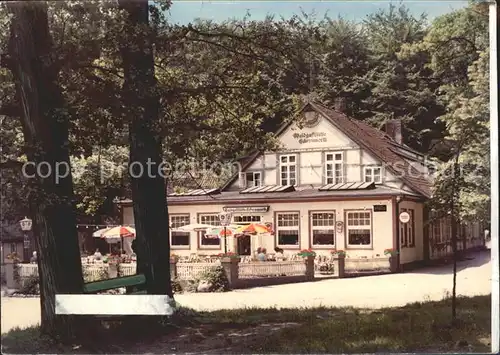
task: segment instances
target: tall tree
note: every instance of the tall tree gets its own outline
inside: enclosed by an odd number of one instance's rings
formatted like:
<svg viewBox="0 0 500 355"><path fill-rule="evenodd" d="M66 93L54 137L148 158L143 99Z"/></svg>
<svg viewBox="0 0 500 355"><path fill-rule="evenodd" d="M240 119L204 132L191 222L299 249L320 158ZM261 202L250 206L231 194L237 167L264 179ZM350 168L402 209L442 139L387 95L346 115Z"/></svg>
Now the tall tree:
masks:
<svg viewBox="0 0 500 355"><path fill-rule="evenodd" d="M155 75L153 48L154 34L149 23L149 8L147 0L133 1L119 0L119 7L125 14L123 33L120 44L124 75L123 93L130 120L129 128L131 187L134 204L133 210L136 233L138 262L137 263L137 272L146 274L148 294L165 294L173 297L170 279L170 266L169 262L170 248L168 234L169 222L166 200L165 180L160 171L162 160L162 141L159 117L160 104Z"/></svg>
<svg viewBox="0 0 500 355"><path fill-rule="evenodd" d="M489 60L486 36L481 30L487 26L488 17L484 15L484 6L471 3L468 8L437 18L425 40L420 46L430 51L432 60L430 64L436 71L436 75L442 76L445 84L440 88L442 93L441 99L446 105L446 113L437 119L446 125L446 138L450 158L434 183L434 193L431 203L438 216L451 214L451 241L454 262L453 271L452 320L456 322L456 279L457 245L461 230L460 226L461 222L488 222L490 214L489 107L489 85L488 74ZM445 65L453 67L457 70L451 73L442 71ZM460 50L460 56L453 57L448 55L456 51ZM467 23L472 27L463 27Z"/></svg>
<svg viewBox="0 0 500 355"><path fill-rule="evenodd" d="M31 215L34 221L34 232L37 251L39 252L38 263L40 279L41 325L42 331L50 336L68 338L72 333L74 324L71 317L59 317L55 315L55 293L81 293L83 289L82 268L77 236L73 187L68 148L68 119L64 99L57 79L59 67L53 56L53 44L48 25L47 6L46 2L17 2L7 5L13 16L8 51L2 58L2 65L7 67L12 73L18 98L22 109L21 119L25 144L24 148L29 161L34 163L37 167L44 167L43 174L38 173L30 182L28 192Z"/></svg>
<svg viewBox="0 0 500 355"><path fill-rule="evenodd" d="M434 121L445 112L437 100L437 90L440 84L433 77L433 72L427 66L429 57L425 55L406 56L401 53L404 48L419 42L424 38L426 31L426 16L415 17L403 4L398 7L391 5L388 10L381 10L373 15L369 15L364 24L369 39L368 44L370 50L372 67L364 77L370 88L370 94L364 101L364 112L363 117L379 128L383 128L384 124L391 119L400 119L403 123L403 133L404 143L419 151L428 151L433 139L441 138L444 127Z"/></svg>

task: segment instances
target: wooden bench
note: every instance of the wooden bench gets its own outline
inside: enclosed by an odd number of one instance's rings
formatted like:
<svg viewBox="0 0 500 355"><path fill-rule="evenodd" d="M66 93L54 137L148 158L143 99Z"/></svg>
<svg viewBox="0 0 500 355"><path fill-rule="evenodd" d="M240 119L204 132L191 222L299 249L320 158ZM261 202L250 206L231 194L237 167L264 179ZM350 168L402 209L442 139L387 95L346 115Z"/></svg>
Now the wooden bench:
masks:
<svg viewBox="0 0 500 355"><path fill-rule="evenodd" d="M84 286L84 294L94 294L105 291L113 289L121 288L125 287L127 289L126 294L145 294L147 293L145 289L146 280L145 275L139 274L135 275L115 278L87 283Z"/></svg>
<svg viewBox="0 0 500 355"><path fill-rule="evenodd" d="M145 289L146 279L144 275L140 274L138 275L128 276L93 282L84 284L84 294L56 294L56 314L63 315L142 315L172 315L174 312L174 300L166 295L148 295ZM109 290L125 287L127 291L125 295L97 294L97 293Z"/></svg>

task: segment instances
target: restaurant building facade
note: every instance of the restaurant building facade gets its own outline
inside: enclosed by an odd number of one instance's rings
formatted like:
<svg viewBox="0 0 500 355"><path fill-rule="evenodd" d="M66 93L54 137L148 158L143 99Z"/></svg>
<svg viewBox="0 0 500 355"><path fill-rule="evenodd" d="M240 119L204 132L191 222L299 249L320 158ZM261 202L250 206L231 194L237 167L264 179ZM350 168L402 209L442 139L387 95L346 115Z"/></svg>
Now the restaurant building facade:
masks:
<svg viewBox="0 0 500 355"><path fill-rule="evenodd" d="M182 193L169 192L168 199L170 224L173 229L191 223L219 224L219 212L232 212L233 223L243 225L254 221L272 226L273 234L222 239L206 238L203 232L186 232L170 231L171 252L180 255L222 253L226 241L228 249L241 255L252 253L260 246L271 252L277 247L283 249L285 254L297 253L302 249L311 248L319 254L329 254L332 249L344 250L349 258L382 258L386 249L399 250L399 263L408 265L434 257L432 246L439 242L436 238L449 241L451 232L445 219L429 224L425 203L431 196L431 181L424 156L403 144L401 123L395 120L388 123L385 132L348 117L340 111L311 101L299 112L297 120L283 125L276 134L281 143L281 150L265 152L255 152L243 163L239 172L235 174L221 187L196 189ZM133 224L132 200L121 201L123 224ZM467 235L480 237L482 232L479 226L472 226Z"/></svg>

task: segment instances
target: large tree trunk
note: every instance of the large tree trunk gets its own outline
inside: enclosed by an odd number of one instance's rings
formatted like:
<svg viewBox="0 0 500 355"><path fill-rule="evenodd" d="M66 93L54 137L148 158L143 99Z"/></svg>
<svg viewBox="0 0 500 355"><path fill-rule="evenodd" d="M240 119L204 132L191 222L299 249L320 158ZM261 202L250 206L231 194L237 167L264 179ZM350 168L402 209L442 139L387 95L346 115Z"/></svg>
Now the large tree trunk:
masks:
<svg viewBox="0 0 500 355"><path fill-rule="evenodd" d="M119 0L120 8L126 12L126 19L120 48L123 62L124 74L124 98L127 105L127 112L131 120L129 127L131 184L137 244L137 272L146 274L147 281L147 291L151 294L166 294L173 297L170 280L170 266L169 262L170 250L168 232L168 215L165 191L165 180L158 171L162 160L162 146L159 128L159 99L156 89L156 80L154 74L154 62L152 40L150 32L148 13L148 2L144 0L137 1Z"/></svg>
<svg viewBox="0 0 500 355"><path fill-rule="evenodd" d="M81 293L83 289L82 267L78 244L72 176L70 172L63 170L70 167L68 145L68 119L65 113L64 100L61 90L57 83L57 70L53 65L52 41L49 31L47 13L47 6L45 2L18 2L8 6L14 16L12 24L9 51L8 66L12 71L22 107L22 122L27 156L30 161L45 169L50 168L50 175L44 179L38 173L30 181L29 197L30 209L32 214L36 248L38 252L38 263L40 279L41 307L41 327L43 332L51 336L66 337L72 334L72 317L55 317L55 293ZM63 176L56 176L58 166L64 172ZM44 177L47 170L41 170Z"/></svg>

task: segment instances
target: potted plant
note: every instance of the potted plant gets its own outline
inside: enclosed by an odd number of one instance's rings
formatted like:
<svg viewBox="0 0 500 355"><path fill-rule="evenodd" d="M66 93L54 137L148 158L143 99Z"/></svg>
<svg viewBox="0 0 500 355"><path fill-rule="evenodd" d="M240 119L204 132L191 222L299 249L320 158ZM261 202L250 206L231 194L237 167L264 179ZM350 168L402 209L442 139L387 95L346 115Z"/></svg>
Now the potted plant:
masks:
<svg viewBox="0 0 500 355"><path fill-rule="evenodd" d="M221 253L218 255L221 259L222 262L239 262L241 259L239 255L233 252L227 252L225 253Z"/></svg>
<svg viewBox="0 0 500 355"><path fill-rule="evenodd" d="M170 256L170 263L176 263L178 261L179 257L179 256L173 253L171 253Z"/></svg>
<svg viewBox="0 0 500 355"><path fill-rule="evenodd" d="M316 253L309 248L310 249L304 249L299 252L298 255L304 257L315 257L316 255Z"/></svg>
<svg viewBox="0 0 500 355"><path fill-rule="evenodd" d="M7 258L8 262L15 263L19 263L21 260L17 253L15 252L11 252L13 253L8 254L6 258Z"/></svg>
<svg viewBox="0 0 500 355"><path fill-rule="evenodd" d="M392 272L396 272L398 268L397 261L397 257L396 257L399 253L399 251L395 249L389 248L384 250L384 255L388 255L389 257L390 269Z"/></svg>
<svg viewBox="0 0 500 355"><path fill-rule="evenodd" d="M344 250L340 250L334 249L330 252L331 255L339 257L339 258L344 257L346 256L346 252Z"/></svg>

